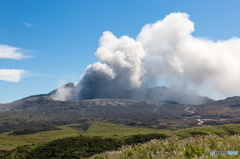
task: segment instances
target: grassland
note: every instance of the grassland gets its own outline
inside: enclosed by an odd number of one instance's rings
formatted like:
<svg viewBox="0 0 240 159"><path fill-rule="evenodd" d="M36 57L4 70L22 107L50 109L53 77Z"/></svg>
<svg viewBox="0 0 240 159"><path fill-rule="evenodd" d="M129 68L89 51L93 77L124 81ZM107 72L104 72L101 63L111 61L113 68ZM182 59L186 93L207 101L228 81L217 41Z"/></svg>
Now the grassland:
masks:
<svg viewBox="0 0 240 159"><path fill-rule="evenodd" d="M141 127L135 127L127 126L120 124L107 123L99 122L93 122L90 127L85 131L80 128L76 127L81 124L72 124L60 126L56 126L56 127L62 129L60 130L55 130L24 135L9 135L13 132L11 131L0 134L0 150L10 150L19 146L36 144L40 143L44 143L50 141L63 138L70 137L79 136L80 134L86 136L100 136L104 138L111 137L115 138L119 138L130 135L137 134L142 133L140 134L155 133L163 132L167 132L170 130L158 130L149 128Z"/></svg>
<svg viewBox="0 0 240 159"><path fill-rule="evenodd" d="M222 137L216 136L197 136L184 139L180 139L173 137L167 139L161 140L153 140L149 142L141 144L126 146L122 147L119 151L111 151L95 155L89 158L93 159L127 159L131 158L146 159L151 158L155 159L176 158L180 159L193 158L197 159L220 158L224 159L228 158L235 159L239 158L239 154L230 156L231 155L219 155L211 156L210 153L211 150L220 151L236 151L240 152L240 135L235 135L231 136Z"/></svg>
<svg viewBox="0 0 240 159"><path fill-rule="evenodd" d="M105 122L92 122L87 129L83 130L81 127L82 124L71 124L67 125L57 126L56 127L62 130L55 130L36 133L32 134L22 135L10 135L12 131L0 134L0 150L11 150L19 146L37 144L41 143L45 143L53 140L60 139L68 137L73 137L81 135L88 136L100 136L104 138L116 138L121 139L126 137L130 135L139 134L160 133L165 134L170 137L172 136L180 138L185 138L197 135L213 135L224 136L229 135L240 134L240 125L238 124L227 125L219 126L207 126L192 128L185 129L181 129L176 131L172 131L168 129L155 129L144 127L128 126L124 125Z"/></svg>

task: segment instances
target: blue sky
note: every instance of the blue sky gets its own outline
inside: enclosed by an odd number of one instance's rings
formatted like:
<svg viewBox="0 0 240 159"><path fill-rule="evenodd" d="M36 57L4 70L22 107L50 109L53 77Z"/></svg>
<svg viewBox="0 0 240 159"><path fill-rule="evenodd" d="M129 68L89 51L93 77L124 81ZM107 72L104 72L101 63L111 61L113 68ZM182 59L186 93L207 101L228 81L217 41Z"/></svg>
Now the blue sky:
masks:
<svg viewBox="0 0 240 159"><path fill-rule="evenodd" d="M68 82L78 82L83 74L86 67L98 61L94 55L99 45L99 40L104 31L110 31L119 38L124 35L134 38L138 35L144 25L148 23L154 23L158 20L163 19L167 15L173 12L184 12L190 15L190 20L195 23L195 31L191 34L195 37L204 37L216 41L220 39L225 40L235 37L240 37L240 33L239 29L240 23L239 19L240 13L240 1L222 1L220 0L202 1L187 0L183 1L139 0L118 0L114 1L106 0L93 0L89 1L85 0L53 0L49 1L45 0L37 1L39 0L3 0L0 6L0 45L18 48L20 49L16 51L27 58L16 59L17 57L0 58L0 69L7 69L26 70L25 76L18 81L14 81L0 80L0 103L7 103L31 95L47 93L58 87L59 83Z"/></svg>

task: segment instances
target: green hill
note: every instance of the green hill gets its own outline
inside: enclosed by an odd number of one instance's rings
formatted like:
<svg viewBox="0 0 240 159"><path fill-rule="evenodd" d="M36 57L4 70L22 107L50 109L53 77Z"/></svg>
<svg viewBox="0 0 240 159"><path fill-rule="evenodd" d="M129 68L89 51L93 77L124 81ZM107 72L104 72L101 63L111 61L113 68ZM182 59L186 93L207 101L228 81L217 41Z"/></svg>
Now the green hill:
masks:
<svg viewBox="0 0 240 159"><path fill-rule="evenodd" d="M240 147L239 143L240 139L236 134L240 134L240 125L236 124L219 126L209 126L185 129L174 131L163 129L154 129L143 127L135 127L103 122L92 122L94 123L70 124L71 125L58 126L53 129L46 129L46 131L41 130L40 132L32 131L34 133L30 135L28 130L26 135L22 135L25 131L21 132L17 131L19 135L14 134L14 132L7 132L0 134L0 145L2 150L11 150L6 152L0 150L0 158L26 159L31 157L36 158L74 158L87 157L107 151L117 150L123 146L126 147L118 151L114 152L116 159L116 154L120 154L126 157L128 156L134 159L134 155L148 155L152 153L156 156L159 149L154 149L154 144L152 148L147 142L154 139L161 139L160 141L152 141L151 144L155 142L158 145L162 145L161 152L163 154L173 155L172 153L181 152L184 157L192 157L192 154L201 155L209 153L210 148L215 149L216 145L222 145L222 147L217 147L219 151L227 150L230 150L229 147L235 148L236 144ZM146 143L135 148L124 146L126 145L138 144L140 143ZM102 156L95 156L95 158L105 158L112 153L106 153ZM195 147L199 142L205 142L202 147ZM180 144L186 148L184 150L179 147L175 147ZM163 145L166 143L170 144L170 149ZM198 135L206 135L211 137L199 137ZM210 147L209 149L202 149L205 147ZM151 148L147 147L143 145L147 145ZM111 158L115 156L108 156Z"/></svg>
<svg viewBox="0 0 240 159"><path fill-rule="evenodd" d="M236 151L240 152L240 135L235 135L222 138L224 137L214 136L197 136L184 139L179 139L175 137L170 138L163 140L153 140L149 142L132 146L126 146L117 151L113 151L107 152L90 157L92 159L127 159L131 158L136 159L136 158L141 159L156 158L154 159L165 158L179 158L177 159L186 158L205 159L212 158L224 158L224 159L228 158L235 159L239 158L239 154L230 156L231 155L216 155L213 157L209 154L211 150L220 151Z"/></svg>
<svg viewBox="0 0 240 159"><path fill-rule="evenodd" d="M0 135L0 150L11 150L19 146L36 144L48 142L53 140L60 139L68 137L76 137L80 135L89 136L100 136L104 138L110 137L117 138L122 138L125 136L137 134L142 133L140 134L155 133L163 133L171 131L169 130L159 130L150 128L142 127L135 127L118 124L103 122L92 122L94 123L89 123L73 124L58 126L46 129L47 128L41 129L25 129L21 131L15 131L5 132L1 134ZM30 135L29 132L33 132ZM19 134L21 135L16 135Z"/></svg>

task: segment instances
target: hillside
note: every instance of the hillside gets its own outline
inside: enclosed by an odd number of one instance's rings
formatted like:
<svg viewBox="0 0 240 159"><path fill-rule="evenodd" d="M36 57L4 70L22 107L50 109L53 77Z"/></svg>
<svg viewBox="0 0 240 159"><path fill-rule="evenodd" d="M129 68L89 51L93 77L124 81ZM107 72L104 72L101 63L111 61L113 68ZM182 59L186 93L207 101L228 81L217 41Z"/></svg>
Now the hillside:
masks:
<svg viewBox="0 0 240 159"><path fill-rule="evenodd" d="M240 141L240 137L236 134L240 133L240 124L208 127L210 126L196 128L184 129L176 131L147 129L146 128L125 126L120 124L102 123L92 123L87 128L82 125L70 125L59 127L64 129L65 133L61 130L46 131L44 135L38 134L16 135L14 140L18 141L22 138L26 140L35 140L43 138L45 135L45 143L40 142L18 147L9 151L0 151L4 153L0 157L4 159L10 157L10 156L15 159L46 158L64 158L68 159L85 157L89 157L95 154L100 154L92 157L93 158L116 158L120 156L128 158L142 158L151 157L160 158L173 156L179 158L194 157L194 155L204 158L208 158L210 150L222 151L223 150L232 150L236 151L239 150L238 144ZM58 137L54 141L46 142L48 137ZM124 147L118 151L108 152L101 154L102 152L116 150L122 147L123 145ZM199 135L211 135L209 136L197 136ZM8 139L13 143L13 139ZM125 146L128 145L132 145L135 144L135 146ZM154 139L158 139L150 142L149 141ZM74 135L74 129L76 134ZM61 136L64 134L65 137Z"/></svg>
<svg viewBox="0 0 240 159"><path fill-rule="evenodd" d="M75 101L56 101L48 97L36 96L31 97L16 101L8 104L4 104L0 106L0 114L7 113L14 113L29 112L38 113L44 116L52 116L56 117L58 116L62 118L81 118L85 117L94 118L159 118L174 117L184 115L188 114L187 113L182 105L166 103L158 102L149 102L132 100L124 99L98 99Z"/></svg>
<svg viewBox="0 0 240 159"><path fill-rule="evenodd" d="M104 138L114 137L115 138L122 138L125 136L133 135L141 133L143 134L152 133L162 133L170 131L168 130L160 130L144 127L131 126L127 126L120 124L109 123L103 122L94 122L90 123L72 124L71 124L53 127L46 129L34 128L36 129L22 129L24 130L5 132L0 134L0 150L11 150L19 146L29 145L41 143L45 143L53 140L60 139L68 137L76 137L80 135L89 136L100 136Z"/></svg>
<svg viewBox="0 0 240 159"><path fill-rule="evenodd" d="M170 89L164 86L161 87L143 88L142 88L135 90L126 92L126 95L123 97L115 97L93 98L96 99L106 99L110 98L115 99L125 99L142 101L155 102L172 102L181 104L194 105L206 104L214 102L214 100L207 97L203 97L196 94L189 95L182 92L177 92ZM67 83L56 89L47 94L34 95L32 96L21 99L22 100L30 98L39 97L48 97L54 99L59 100L57 96L60 90L64 92L65 91L69 92L69 96L66 96L66 101L75 101L76 95L74 92L75 86L74 88L74 83Z"/></svg>
<svg viewBox="0 0 240 159"><path fill-rule="evenodd" d="M168 101L162 102L151 102L134 100L126 99L95 99L75 101L57 101L52 99L48 96L42 95L38 95L25 98L11 103L5 104L1 104L0 109L0 114L19 113L25 112L32 113L36 113L44 117L58 117L71 119L82 118L178 118L190 115L213 116L218 116L218 115L229 118L235 118L239 117L240 111L239 107L240 103L240 97L231 97L224 100L217 101L202 105L186 105Z"/></svg>
<svg viewBox="0 0 240 159"><path fill-rule="evenodd" d="M178 138L174 137L168 139L162 140L153 140L149 142L132 146L126 146L117 151L113 151L107 152L89 157L92 159L108 159L131 158L155 158L153 159L162 158L201 158L205 159L212 158L210 154L211 150L214 150L219 152L226 151L234 151L235 155L229 156L231 155L214 155L214 157L218 158L222 157L227 158L237 158L239 157L238 153L240 150L239 144L235 144L240 142L240 135L233 135L235 136L224 137L226 138L215 136L200 136L192 137L180 140Z"/></svg>
<svg viewBox="0 0 240 159"><path fill-rule="evenodd" d="M211 125L217 125L233 123L240 123L240 106L240 97L233 97L203 105L189 105L179 104L173 101L157 102L151 102L134 100L124 99L97 99L74 101L57 101L45 95L38 95L29 97L10 103L0 105L0 132L15 130L28 129L32 127L44 128L48 127L57 126L65 124L78 123L83 119L92 119L96 121L106 121L125 124L128 125L137 125L139 121L144 125L161 128L188 127L198 126L198 121L194 120L182 120L186 117L192 117L196 116L207 117L218 117L218 120L207 120L202 124Z"/></svg>
<svg viewBox="0 0 240 159"><path fill-rule="evenodd" d="M222 100L216 101L208 104L197 106L200 107L205 111L201 114L211 116L215 116L219 115L228 118L234 118L232 117L239 118L240 116L240 98L239 96L235 96L233 97L229 97L224 100Z"/></svg>

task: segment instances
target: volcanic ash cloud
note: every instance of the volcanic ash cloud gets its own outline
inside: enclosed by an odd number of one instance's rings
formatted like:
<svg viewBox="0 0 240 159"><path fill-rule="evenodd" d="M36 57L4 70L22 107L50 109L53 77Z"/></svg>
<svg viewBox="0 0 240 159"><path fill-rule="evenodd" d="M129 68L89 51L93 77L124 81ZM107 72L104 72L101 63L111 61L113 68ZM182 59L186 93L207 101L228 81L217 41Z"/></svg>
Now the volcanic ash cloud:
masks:
<svg viewBox="0 0 240 159"><path fill-rule="evenodd" d="M189 15L185 13L171 13L163 19L151 24L147 24L143 27L136 40L127 36L123 36L118 38L108 31L104 32L100 40L100 45L95 55L100 61L90 65L86 68L85 73L82 77L81 81L77 84L75 92L76 99L109 98L130 98L133 92L138 92L142 87L146 87L159 82L166 83L173 88L179 88L186 92L193 89L197 92L206 95L222 94L226 96L240 94L240 39L235 37L225 41L220 40L216 42L207 39L194 37L190 34L194 31L194 23L189 19ZM208 93L213 91L213 94Z"/></svg>
<svg viewBox="0 0 240 159"><path fill-rule="evenodd" d="M128 37L129 36L123 36L119 39L114 36L111 32L105 31L103 35L100 40L100 45L95 55L100 61L87 67L81 81L80 80L81 89L79 93L79 99L104 98L125 98L128 92L134 89L140 88L142 84L142 79L145 73L144 69L142 67L142 61L145 56L145 52L140 42Z"/></svg>

